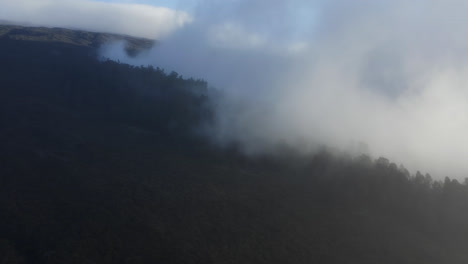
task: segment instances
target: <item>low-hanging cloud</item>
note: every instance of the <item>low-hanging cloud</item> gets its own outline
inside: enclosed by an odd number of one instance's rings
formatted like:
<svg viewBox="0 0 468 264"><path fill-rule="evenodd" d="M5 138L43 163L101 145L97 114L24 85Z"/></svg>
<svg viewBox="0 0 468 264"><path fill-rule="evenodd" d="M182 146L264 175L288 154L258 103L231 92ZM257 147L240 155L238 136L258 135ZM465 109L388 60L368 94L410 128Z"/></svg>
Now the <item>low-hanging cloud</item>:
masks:
<svg viewBox="0 0 468 264"><path fill-rule="evenodd" d="M136 64L154 64L186 75L204 78L226 93L225 101L218 103L217 123L211 129L211 137L219 143L240 142L248 153L272 150L277 143L285 143L306 150L323 145L342 150L351 150L365 142L371 155L387 157L412 169L427 171L438 177L449 176L462 177L468 173L468 163L464 160L468 153L468 141L465 136L468 130L468 34L466 34L468 3L459 0L373 1L300 1L233 0L228 2L202 1L193 13L194 23L167 38L146 57L130 60L109 49L105 55Z"/></svg>
<svg viewBox="0 0 468 264"><path fill-rule="evenodd" d="M0 19L29 24L54 27L62 27L75 28L93 31L124 34L154 39L163 37L191 22L192 18L188 13L163 7L157 7L129 2L127 3L116 3L102 2L87 0L0 0Z"/></svg>

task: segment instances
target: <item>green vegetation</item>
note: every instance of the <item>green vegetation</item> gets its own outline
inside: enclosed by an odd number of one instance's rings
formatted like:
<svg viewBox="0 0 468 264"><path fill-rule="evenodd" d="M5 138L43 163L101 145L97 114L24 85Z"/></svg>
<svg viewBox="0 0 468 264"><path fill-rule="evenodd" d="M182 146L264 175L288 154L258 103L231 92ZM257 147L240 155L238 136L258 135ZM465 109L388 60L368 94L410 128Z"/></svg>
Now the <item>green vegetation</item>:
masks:
<svg viewBox="0 0 468 264"><path fill-rule="evenodd" d="M104 44L105 44L117 41L126 41L126 50L128 54L133 56L138 54L140 52L152 48L155 44L155 40L146 39L107 33L100 33L83 31L60 28L32 27L27 27L15 25L2 25L0 20L0 40L20 40L42 42L49 42L64 43L84 47L97 48Z"/></svg>
<svg viewBox="0 0 468 264"><path fill-rule="evenodd" d="M0 208L0 263L305 263L468 263L468 254L465 250L468 240L468 186L455 180L433 181L429 175L411 174L382 157L374 161L365 156L354 158L335 156L325 151L309 156L300 156L287 149L276 155L269 156L245 157L233 146L221 150L196 134L200 124L209 123L213 114L205 80L182 79L178 74L148 67L135 67L111 61L97 61L93 47L60 42L26 41L15 38L1 38L0 43Z"/></svg>

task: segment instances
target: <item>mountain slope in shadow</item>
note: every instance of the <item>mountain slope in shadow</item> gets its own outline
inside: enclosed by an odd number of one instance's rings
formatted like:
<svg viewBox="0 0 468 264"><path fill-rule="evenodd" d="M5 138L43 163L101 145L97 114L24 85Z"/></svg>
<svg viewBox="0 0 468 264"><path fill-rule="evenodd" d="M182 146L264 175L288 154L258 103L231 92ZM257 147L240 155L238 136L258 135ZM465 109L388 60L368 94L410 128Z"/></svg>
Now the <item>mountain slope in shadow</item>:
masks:
<svg viewBox="0 0 468 264"><path fill-rule="evenodd" d="M373 160L369 157L345 157L333 154L325 149L319 153L303 156L284 146L275 154L250 157L244 156L237 145L221 148L211 144L207 135L199 134L200 126L208 127L214 116L213 106L216 102L204 80L184 79L175 72L167 73L162 69L150 67L136 67L111 61L96 60L96 45L78 43L92 43L92 37L80 39L81 32L68 31L58 40L46 41L40 33L4 33L0 43L0 263L335 263L468 263L468 185L455 180L433 181L429 175L413 174L383 158Z"/></svg>

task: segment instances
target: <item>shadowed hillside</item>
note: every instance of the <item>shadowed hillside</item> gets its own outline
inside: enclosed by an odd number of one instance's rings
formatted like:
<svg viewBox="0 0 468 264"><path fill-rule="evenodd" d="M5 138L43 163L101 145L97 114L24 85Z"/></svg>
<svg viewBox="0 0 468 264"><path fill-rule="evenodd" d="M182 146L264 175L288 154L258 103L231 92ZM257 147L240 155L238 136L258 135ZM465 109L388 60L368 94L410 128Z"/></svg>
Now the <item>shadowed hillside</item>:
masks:
<svg viewBox="0 0 468 264"><path fill-rule="evenodd" d="M201 124L210 124L214 113L211 106L216 103L209 95L206 81L183 78L174 72L168 73L158 68L133 66L96 59L94 34L64 30L59 41L41 41L50 38L50 33L26 33L29 29L13 27L0 40L0 187L0 263L299 263L468 263L468 186L455 180L433 181L430 176L419 173L411 176L404 167L395 165L385 158L349 157L332 154L325 149L316 155L302 156L285 147L278 154L252 157L246 157L234 146L220 150L198 132Z"/></svg>

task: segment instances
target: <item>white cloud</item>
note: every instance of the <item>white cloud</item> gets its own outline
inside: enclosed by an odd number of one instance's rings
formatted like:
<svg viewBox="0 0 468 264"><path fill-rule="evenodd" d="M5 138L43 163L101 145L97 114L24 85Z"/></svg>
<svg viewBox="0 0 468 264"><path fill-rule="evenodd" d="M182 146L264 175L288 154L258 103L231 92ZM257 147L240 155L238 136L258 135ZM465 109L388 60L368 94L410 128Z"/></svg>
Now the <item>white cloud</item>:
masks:
<svg viewBox="0 0 468 264"><path fill-rule="evenodd" d="M212 26L208 33L209 40L214 47L239 49L258 48L266 44L266 39L258 34L253 32L249 32L241 26L237 24L231 23L225 23L221 25Z"/></svg>
<svg viewBox="0 0 468 264"><path fill-rule="evenodd" d="M88 0L0 0L0 19L30 23L37 25L48 26L77 28L86 30L124 34L149 38L162 38L192 21L191 16L184 12L162 7L156 7L147 5L127 3L112 3L96 2Z"/></svg>

